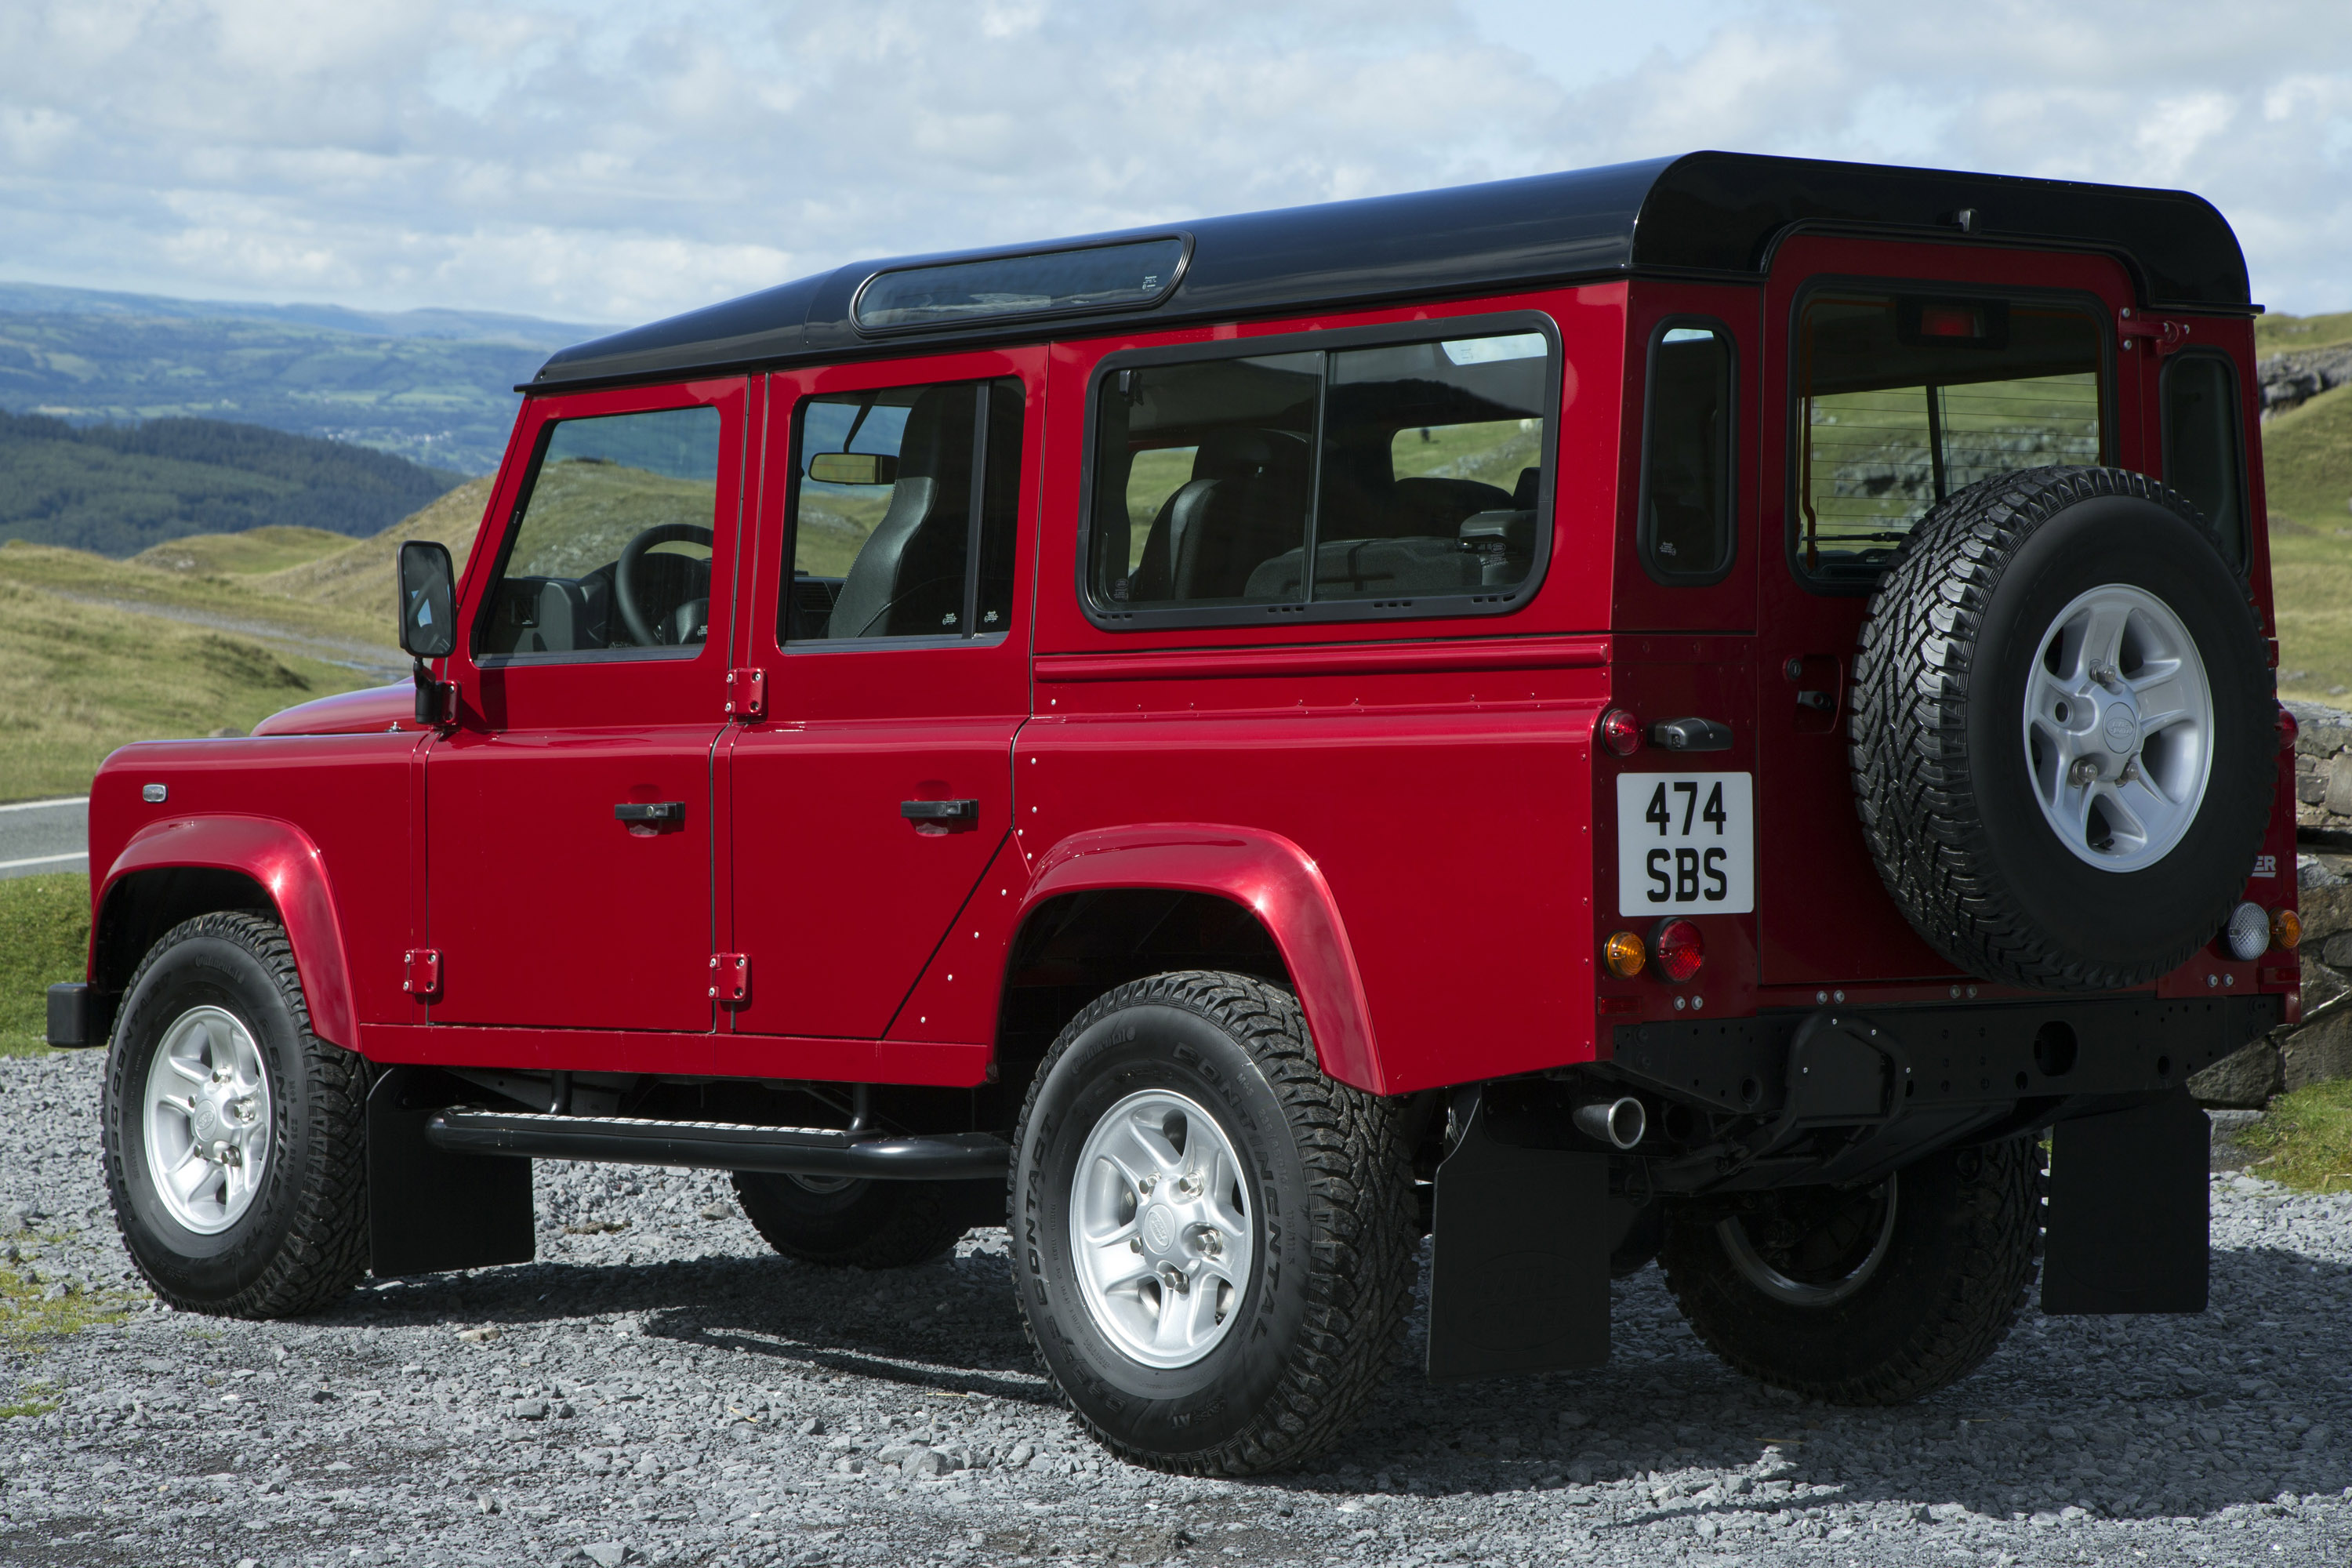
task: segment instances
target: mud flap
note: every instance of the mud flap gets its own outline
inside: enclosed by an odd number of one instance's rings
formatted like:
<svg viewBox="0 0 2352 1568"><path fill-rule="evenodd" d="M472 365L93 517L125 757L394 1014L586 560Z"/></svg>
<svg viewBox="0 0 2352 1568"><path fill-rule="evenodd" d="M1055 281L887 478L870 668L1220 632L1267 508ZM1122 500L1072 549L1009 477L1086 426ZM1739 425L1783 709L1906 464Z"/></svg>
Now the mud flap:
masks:
<svg viewBox="0 0 2352 1568"><path fill-rule="evenodd" d="M1471 1095L1455 1148L1437 1168L1426 1371L1433 1382L1598 1365L1608 1359L1610 1254L1614 1231L1609 1202L1607 1155L1573 1150L1511 1146L1493 1139L1480 1097Z"/></svg>
<svg viewBox="0 0 2352 1568"><path fill-rule="evenodd" d="M535 1255L535 1225L530 1160L453 1154L430 1147L423 1134L426 1120L444 1106L440 1098L423 1091L431 1079L410 1068L392 1068L380 1077L370 1092L367 1108L368 1194L372 1273L384 1277L531 1261Z"/></svg>
<svg viewBox="0 0 2352 1568"><path fill-rule="evenodd" d="M2044 1314L2199 1313L2208 1302L2210 1122L2184 1089L2159 1095L2133 1109L2060 1122L2053 1128L2041 1302Z"/></svg>

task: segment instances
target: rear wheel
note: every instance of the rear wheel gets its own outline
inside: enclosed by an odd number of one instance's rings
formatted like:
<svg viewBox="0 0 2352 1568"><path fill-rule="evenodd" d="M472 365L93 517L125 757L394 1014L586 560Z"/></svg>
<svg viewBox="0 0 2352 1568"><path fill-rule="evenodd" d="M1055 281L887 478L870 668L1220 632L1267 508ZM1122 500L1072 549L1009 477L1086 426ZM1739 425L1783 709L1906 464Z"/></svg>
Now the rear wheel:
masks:
<svg viewBox="0 0 2352 1568"><path fill-rule="evenodd" d="M1003 1189L1001 1184L889 1181L734 1172L733 1184L743 1211L764 1239L782 1255L815 1265L890 1268L925 1262L948 1253L971 1226L1001 1222Z"/></svg>
<svg viewBox="0 0 2352 1568"><path fill-rule="evenodd" d="M1032 1342L1073 1409L1102 1445L1129 1461L1190 1474L1247 1474L1297 1463L1337 1440L1371 1399L1395 1352L1411 1297L1417 1249L1412 1178L1394 1106L1327 1078L1318 1068L1297 1001L1287 990L1243 975L1191 971L1138 981L1099 998L1064 1030L1034 1079L1016 1140L1012 1271Z"/></svg>
<svg viewBox="0 0 2352 1568"><path fill-rule="evenodd" d="M263 915L212 913L174 927L151 951L130 984L110 1058L102 1128L105 1176L125 1247L158 1296L178 1309L250 1318L278 1317L315 1310L341 1298L364 1273L367 1258L364 1142L365 1065L357 1056L313 1037L291 952L281 928Z"/></svg>
<svg viewBox="0 0 2352 1568"><path fill-rule="evenodd" d="M2034 1278L2039 1252L2042 1174L2038 1142L2021 1139L1935 1154L1866 1189L1798 1188L1754 1195L1733 1204L1698 1200L1679 1205L1668 1219L1661 1263L1678 1306L1702 1341L1728 1364L1759 1380L1834 1404L1890 1405L1916 1399L1967 1376L1997 1348L2017 1318Z"/></svg>

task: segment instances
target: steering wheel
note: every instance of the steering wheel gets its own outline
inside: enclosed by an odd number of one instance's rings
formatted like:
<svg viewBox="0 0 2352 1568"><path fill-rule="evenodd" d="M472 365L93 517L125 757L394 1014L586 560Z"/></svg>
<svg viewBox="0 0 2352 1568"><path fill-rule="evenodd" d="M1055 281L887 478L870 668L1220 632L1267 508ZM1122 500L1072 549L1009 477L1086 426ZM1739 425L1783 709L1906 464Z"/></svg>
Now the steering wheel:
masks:
<svg viewBox="0 0 2352 1568"><path fill-rule="evenodd" d="M688 642L696 632L707 628L709 597L683 602L657 626L646 616L641 605L635 577L645 553L657 544L682 542L710 547L714 538L710 529L682 523L656 525L638 533L625 546L616 562L614 577L614 599L625 626L638 647L652 647ZM676 634L666 638L656 633L667 630Z"/></svg>

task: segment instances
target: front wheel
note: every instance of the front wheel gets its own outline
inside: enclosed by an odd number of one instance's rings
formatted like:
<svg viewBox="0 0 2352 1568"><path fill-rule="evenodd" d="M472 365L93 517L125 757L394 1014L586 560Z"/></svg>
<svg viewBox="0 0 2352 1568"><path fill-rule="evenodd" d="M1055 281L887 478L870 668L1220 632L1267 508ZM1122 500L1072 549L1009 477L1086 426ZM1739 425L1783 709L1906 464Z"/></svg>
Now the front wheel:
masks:
<svg viewBox="0 0 2352 1568"><path fill-rule="evenodd" d="M104 1171L118 1225L131 1258L161 1300L183 1310L247 1318L280 1317L320 1309L347 1294L367 1268L363 1063L357 1056L313 1037L292 953L281 928L257 913L208 913L173 928L154 945L131 980L110 1056L102 1124Z"/></svg>
<svg viewBox="0 0 2352 1568"><path fill-rule="evenodd" d="M1410 1170L1392 1105L1327 1078L1318 1068L1297 999L1287 991L1249 976L1190 971L1139 980L1097 999L1061 1034L1034 1080L1017 1133L1012 1218L1013 1269L1020 1306L1040 1359L1097 1441L1126 1460L1184 1474L1249 1474L1294 1464L1336 1441L1368 1405L1395 1352L1411 1298L1418 1240Z"/></svg>
<svg viewBox="0 0 2352 1568"><path fill-rule="evenodd" d="M1916 1399L1967 1376L1999 1347L2021 1310L2037 1271L2043 1178L2039 1143L2028 1138L1935 1154L1867 1188L1790 1188L1735 1201L1685 1201L1669 1215L1661 1262L1675 1302L1700 1339L1726 1363L1752 1377L1828 1403L1889 1405Z"/></svg>

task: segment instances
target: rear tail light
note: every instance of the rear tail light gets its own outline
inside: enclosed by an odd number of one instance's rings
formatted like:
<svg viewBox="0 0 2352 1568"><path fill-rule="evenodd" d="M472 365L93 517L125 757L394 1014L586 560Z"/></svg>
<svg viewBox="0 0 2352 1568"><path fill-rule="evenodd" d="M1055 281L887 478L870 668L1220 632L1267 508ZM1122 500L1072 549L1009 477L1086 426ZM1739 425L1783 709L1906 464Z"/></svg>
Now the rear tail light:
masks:
<svg viewBox="0 0 2352 1568"><path fill-rule="evenodd" d="M1646 963L1645 946L1641 937L1631 931L1621 931L1610 936L1604 944L1604 964L1611 973L1621 979L1633 979L1640 975Z"/></svg>
<svg viewBox="0 0 2352 1568"><path fill-rule="evenodd" d="M2301 921L2297 911L2288 909L2280 909L2272 912L2269 922L2271 940L2281 950L2290 952L2296 950L2303 933Z"/></svg>
<svg viewBox="0 0 2352 1568"><path fill-rule="evenodd" d="M1606 748L1613 754L1621 757L1631 756L1643 744L1640 723L1630 711L1621 708L1612 710L1603 716L1601 724L1601 738Z"/></svg>
<svg viewBox="0 0 2352 1568"><path fill-rule="evenodd" d="M2259 957L2269 946L2272 937L2272 927L2269 916L2260 906L2251 902L2242 902L2231 913L2224 933L2225 942L2232 956L2242 961L2250 961Z"/></svg>
<svg viewBox="0 0 2352 1568"><path fill-rule="evenodd" d="M1677 919L1665 922L1656 932L1654 945L1655 964L1660 976L1670 983L1678 984L1687 982L1696 974L1704 962L1704 942L1699 928L1692 921Z"/></svg>

